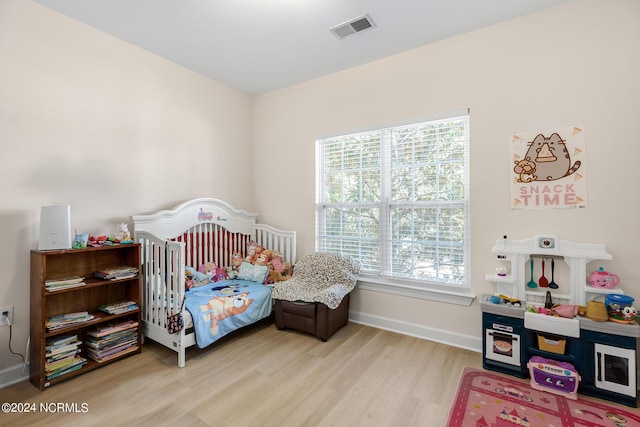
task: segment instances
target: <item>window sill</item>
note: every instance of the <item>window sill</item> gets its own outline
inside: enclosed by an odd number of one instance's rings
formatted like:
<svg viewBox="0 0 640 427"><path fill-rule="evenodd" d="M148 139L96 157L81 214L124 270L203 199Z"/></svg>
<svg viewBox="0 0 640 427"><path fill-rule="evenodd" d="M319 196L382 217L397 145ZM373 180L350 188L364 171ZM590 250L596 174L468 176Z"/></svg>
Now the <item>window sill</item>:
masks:
<svg viewBox="0 0 640 427"><path fill-rule="evenodd" d="M364 275L358 277L357 288L365 290L423 299L459 305L470 306L475 298L475 294L471 293L469 289L454 290L447 287L427 284L420 286L389 278L383 278Z"/></svg>

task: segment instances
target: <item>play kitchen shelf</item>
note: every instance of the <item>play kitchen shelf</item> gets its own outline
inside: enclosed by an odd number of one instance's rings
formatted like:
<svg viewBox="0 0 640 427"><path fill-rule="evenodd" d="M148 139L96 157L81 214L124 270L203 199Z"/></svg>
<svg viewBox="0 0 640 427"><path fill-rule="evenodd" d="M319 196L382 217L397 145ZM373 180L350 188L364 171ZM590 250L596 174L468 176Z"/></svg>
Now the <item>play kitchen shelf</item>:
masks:
<svg viewBox="0 0 640 427"><path fill-rule="evenodd" d="M483 295L480 301L483 320L483 368L521 377L528 377L527 363L534 355L561 362L568 362L575 366L582 378L579 392L636 407L637 401L637 351L640 329L639 323L621 324L609 321L595 321L586 317L564 318L535 313L526 309L526 305L544 306L547 290L551 294L554 303L586 307L591 300L603 300L610 294L623 294L622 288L593 288L587 281L587 266L591 261L613 259L602 244L588 244L565 241L553 236L539 236L523 240L498 239L493 251L504 268L499 269L506 275L488 274L485 279L496 284L496 294L509 298L496 300L495 295ZM560 287L540 287L538 277L543 261L547 261L543 284L549 285L559 279L552 274L551 265L568 267L568 277L564 276ZM539 266L534 277L532 265Z"/></svg>
<svg viewBox="0 0 640 427"><path fill-rule="evenodd" d="M547 290L551 290L554 295L554 301L583 306L591 299L600 295L610 293L623 293L620 288L606 289L594 288L589 285L587 279L587 263L598 260L609 260L613 258L611 254L607 253L603 244L576 243L560 239L555 236L546 236L538 235L533 238L520 240L498 239L493 249L498 261L510 264L507 268L508 273L505 277L494 274L486 274L486 280L496 283L498 294L503 294L517 299L523 302L544 299ZM531 283L530 265L532 260L540 264L546 260L548 268L542 277L551 276L551 260L557 265L564 262L569 268L568 291L563 284L563 293L553 293L554 289L546 287L530 287L525 284Z"/></svg>

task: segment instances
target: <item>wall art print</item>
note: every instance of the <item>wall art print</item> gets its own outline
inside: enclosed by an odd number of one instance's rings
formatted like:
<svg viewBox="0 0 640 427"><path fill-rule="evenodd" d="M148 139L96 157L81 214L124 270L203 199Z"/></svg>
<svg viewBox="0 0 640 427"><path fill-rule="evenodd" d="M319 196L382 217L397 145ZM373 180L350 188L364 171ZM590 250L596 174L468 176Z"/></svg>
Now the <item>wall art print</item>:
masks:
<svg viewBox="0 0 640 427"><path fill-rule="evenodd" d="M510 138L510 153L511 205L512 209L540 209L585 208L587 201L585 151L585 132L583 126L574 126L560 129L512 134Z"/></svg>

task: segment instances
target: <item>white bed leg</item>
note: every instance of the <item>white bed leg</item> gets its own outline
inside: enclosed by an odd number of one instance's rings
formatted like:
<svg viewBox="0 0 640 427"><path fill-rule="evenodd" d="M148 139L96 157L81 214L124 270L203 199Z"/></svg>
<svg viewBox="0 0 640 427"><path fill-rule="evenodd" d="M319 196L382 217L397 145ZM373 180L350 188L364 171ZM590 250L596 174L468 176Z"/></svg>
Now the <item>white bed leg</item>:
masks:
<svg viewBox="0 0 640 427"><path fill-rule="evenodd" d="M184 347L182 345L181 347L178 351L178 366L179 368L183 368L185 366L186 360L186 352Z"/></svg>

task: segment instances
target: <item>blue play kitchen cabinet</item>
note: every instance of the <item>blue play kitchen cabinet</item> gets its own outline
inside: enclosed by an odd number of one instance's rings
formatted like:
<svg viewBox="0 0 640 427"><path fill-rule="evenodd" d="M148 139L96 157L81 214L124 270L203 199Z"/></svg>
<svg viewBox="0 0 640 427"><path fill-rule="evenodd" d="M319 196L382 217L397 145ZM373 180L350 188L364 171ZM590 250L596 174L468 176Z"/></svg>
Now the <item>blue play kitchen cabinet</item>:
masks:
<svg viewBox="0 0 640 427"><path fill-rule="evenodd" d="M604 245L576 243L559 239L555 236L537 236L524 240L498 240L493 250L498 261L507 267L507 275L487 275L487 280L496 283L497 293L509 299L497 299L490 295L483 295L480 302L483 320L483 368L524 378L530 375L527 364L532 357L539 356L553 361L571 363L580 374L579 393L613 401L633 407L637 407L638 343L640 336L640 325L636 322L629 324L593 320L585 316L566 318L537 313L531 308L544 307L548 290L554 303L585 307L592 301L603 301L608 294L622 294L622 288L596 288L588 285L587 277L588 264L593 261L613 259L605 250ZM565 273L562 280L551 280L561 284L557 288L541 287L534 283L541 272L537 270L532 276L533 265L541 265L545 259L548 267L553 262L557 268L562 267Z"/></svg>

